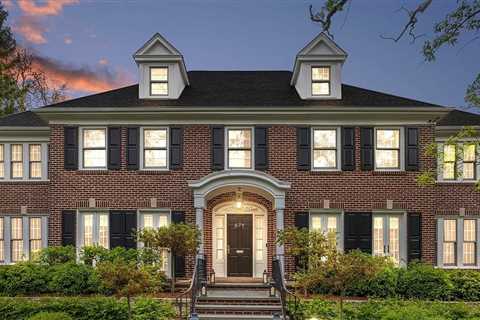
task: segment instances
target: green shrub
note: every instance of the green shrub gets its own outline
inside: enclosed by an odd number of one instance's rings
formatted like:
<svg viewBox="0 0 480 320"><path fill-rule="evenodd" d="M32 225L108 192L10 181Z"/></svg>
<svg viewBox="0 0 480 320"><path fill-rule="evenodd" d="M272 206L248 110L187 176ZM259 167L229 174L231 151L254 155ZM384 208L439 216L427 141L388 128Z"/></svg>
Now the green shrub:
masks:
<svg viewBox="0 0 480 320"><path fill-rule="evenodd" d="M36 260L41 264L43 264L51 266L64 263L75 262L76 258L76 254L74 246L56 246L54 247L49 247L45 248L40 251Z"/></svg>
<svg viewBox="0 0 480 320"><path fill-rule="evenodd" d="M68 263L51 267L51 279L49 283L49 291L55 293L67 295L78 295L95 293L99 293L101 288L100 282L95 271L92 267L83 264Z"/></svg>
<svg viewBox="0 0 480 320"><path fill-rule="evenodd" d="M473 301L480 301L480 273L476 270L455 270L448 272L450 279L454 286L452 294L456 300Z"/></svg>
<svg viewBox="0 0 480 320"><path fill-rule="evenodd" d="M138 250L136 249L128 249L121 247L116 247L110 250L100 246L88 246L82 248L80 255L80 261L87 265L93 266L93 260L96 263L107 262L112 262L119 259L129 262L138 262L140 259L140 253L143 249Z"/></svg>
<svg viewBox="0 0 480 320"><path fill-rule="evenodd" d="M443 315L436 312L430 308L425 308L425 306L419 305L414 303L410 304L402 305L397 305L386 309L383 313L381 319L384 320L446 320L449 319L443 316Z"/></svg>
<svg viewBox="0 0 480 320"><path fill-rule="evenodd" d="M168 320L176 318L176 313L175 309L172 304L167 302L156 300L141 298L135 300L135 303L133 309L133 320Z"/></svg>
<svg viewBox="0 0 480 320"><path fill-rule="evenodd" d="M48 284L50 280L50 274L45 266L44 266L28 262L24 263L20 263L13 265L0 266L0 294L5 296L28 295L40 294L48 292Z"/></svg>
<svg viewBox="0 0 480 320"><path fill-rule="evenodd" d="M364 295L369 297L386 298L390 298L398 296L398 279L400 275L403 270L399 268L393 267L395 268L389 267L381 271L368 283L367 288Z"/></svg>
<svg viewBox="0 0 480 320"><path fill-rule="evenodd" d="M406 270L401 271L398 281L398 293L402 296L408 299L446 300L450 300L452 297L453 289L453 285L446 271L441 269L434 268L433 266L422 264L411 264Z"/></svg>
<svg viewBox="0 0 480 320"><path fill-rule="evenodd" d="M73 318L68 315L68 314L60 312L40 312L29 318L27 319L30 320L73 320Z"/></svg>

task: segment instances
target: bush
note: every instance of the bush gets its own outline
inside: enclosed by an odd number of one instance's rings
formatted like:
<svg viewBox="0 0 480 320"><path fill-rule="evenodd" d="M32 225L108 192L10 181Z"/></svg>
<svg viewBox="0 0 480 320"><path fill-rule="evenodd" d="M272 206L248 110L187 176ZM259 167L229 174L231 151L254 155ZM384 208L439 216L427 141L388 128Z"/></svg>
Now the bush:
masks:
<svg viewBox="0 0 480 320"><path fill-rule="evenodd" d="M480 301L480 273L476 270L455 270L449 272L450 279L454 286L452 294L456 300L473 301Z"/></svg>
<svg viewBox="0 0 480 320"><path fill-rule="evenodd" d="M101 290L101 285L95 270L91 267L83 264L67 263L66 264L58 265L51 268L51 280L49 283L49 292L58 293L66 295L78 295L95 293L99 293Z"/></svg>
<svg viewBox="0 0 480 320"><path fill-rule="evenodd" d="M27 319L30 320L73 320L73 318L68 315L68 314L60 312L40 312L29 318Z"/></svg>
<svg viewBox="0 0 480 320"><path fill-rule="evenodd" d="M49 265L50 266L67 263L75 262L76 258L76 254L74 246L59 246L57 247L49 247L45 248L40 251L36 260L41 264Z"/></svg>
<svg viewBox="0 0 480 320"><path fill-rule="evenodd" d="M100 297L88 298L71 298L45 298L34 300L23 298L0 298L0 312L2 320L15 320L26 319L40 312L62 312L67 314L75 320L127 320L128 315L127 310L127 304L125 300L119 300L111 298ZM134 312L134 319L139 320L162 319L174 319L176 316L174 308L170 303L150 300L151 299L138 299L133 306ZM50 318L47 320L54 320Z"/></svg>
<svg viewBox="0 0 480 320"><path fill-rule="evenodd" d="M31 263L19 263L15 265L0 266L0 294L6 296L27 295L40 294L48 292L48 284L50 280L50 274L45 266L43 266Z"/></svg>
<svg viewBox="0 0 480 320"><path fill-rule="evenodd" d="M110 250L100 246L88 246L82 248L80 255L80 261L87 265L92 266L94 261L96 263L107 262L113 262L119 259L128 262L139 262L141 255L140 253L143 249L138 250L134 249L128 249L121 247L116 247Z"/></svg>
<svg viewBox="0 0 480 320"><path fill-rule="evenodd" d="M452 298L453 288L454 288L448 274L445 270L435 268L432 266L421 264L412 264L406 269L401 271L398 281L398 293L402 296L408 299L446 300L450 300Z"/></svg>

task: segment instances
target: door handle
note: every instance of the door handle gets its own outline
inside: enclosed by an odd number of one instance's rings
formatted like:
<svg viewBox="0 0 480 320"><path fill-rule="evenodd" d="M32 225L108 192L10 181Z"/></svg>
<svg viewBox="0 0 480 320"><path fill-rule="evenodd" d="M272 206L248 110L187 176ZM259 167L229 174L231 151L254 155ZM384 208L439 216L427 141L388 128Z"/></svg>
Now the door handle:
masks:
<svg viewBox="0 0 480 320"><path fill-rule="evenodd" d="M230 245L227 245L227 254L230 254Z"/></svg>

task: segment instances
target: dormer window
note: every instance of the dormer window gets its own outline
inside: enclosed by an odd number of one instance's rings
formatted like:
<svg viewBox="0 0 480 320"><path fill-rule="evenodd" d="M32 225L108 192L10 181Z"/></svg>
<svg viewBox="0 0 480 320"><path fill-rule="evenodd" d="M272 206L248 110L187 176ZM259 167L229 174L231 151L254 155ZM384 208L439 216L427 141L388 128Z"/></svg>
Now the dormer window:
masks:
<svg viewBox="0 0 480 320"><path fill-rule="evenodd" d="M150 94L153 96L168 96L168 67L150 67Z"/></svg>
<svg viewBox="0 0 480 320"><path fill-rule="evenodd" d="M312 85L312 96L330 96L330 66L323 66L321 67L312 67L311 71Z"/></svg>

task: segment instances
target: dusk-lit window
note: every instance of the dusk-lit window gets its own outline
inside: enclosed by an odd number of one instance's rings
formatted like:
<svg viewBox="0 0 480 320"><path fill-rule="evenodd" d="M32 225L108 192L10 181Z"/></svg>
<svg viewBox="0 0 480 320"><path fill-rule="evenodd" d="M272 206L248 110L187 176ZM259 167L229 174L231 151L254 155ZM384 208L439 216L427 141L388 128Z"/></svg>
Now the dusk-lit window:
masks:
<svg viewBox="0 0 480 320"><path fill-rule="evenodd" d="M11 147L11 168L12 178L15 179L19 179L23 178L23 145L21 144L12 144Z"/></svg>
<svg viewBox="0 0 480 320"><path fill-rule="evenodd" d="M2 144L0 144L0 179L5 178L5 171L4 154L4 145Z"/></svg>
<svg viewBox="0 0 480 320"><path fill-rule="evenodd" d="M23 222L22 218L11 218L11 262L17 262L22 261L24 256L23 237Z"/></svg>
<svg viewBox="0 0 480 320"><path fill-rule="evenodd" d="M443 146L443 179L448 180L454 180L456 177L456 169L457 165L456 158L456 146L451 144L448 144Z"/></svg>
<svg viewBox="0 0 480 320"><path fill-rule="evenodd" d="M312 67L311 71L312 85L312 96L319 96L330 95L330 67Z"/></svg>
<svg viewBox="0 0 480 320"><path fill-rule="evenodd" d="M33 179L38 179L42 178L42 172L41 151L41 145L39 144L32 144L30 145L29 146L29 160L30 178Z"/></svg>
<svg viewBox="0 0 480 320"><path fill-rule="evenodd" d="M376 129L375 154L375 163L377 169L400 169L400 129Z"/></svg>
<svg viewBox="0 0 480 320"><path fill-rule="evenodd" d="M443 265L456 265L456 254L457 232L457 220L453 219L445 219L443 223L443 230L444 234L443 245Z"/></svg>
<svg viewBox="0 0 480 320"><path fill-rule="evenodd" d="M29 219L30 228L29 232L30 242L30 256L31 256L39 251L42 247L42 219L38 217L33 217Z"/></svg>
<svg viewBox="0 0 480 320"><path fill-rule="evenodd" d="M463 147L463 179L468 180L475 180L476 178L476 173L475 175L476 167L476 145L474 144L465 144Z"/></svg>
<svg viewBox="0 0 480 320"><path fill-rule="evenodd" d="M106 151L106 129L83 129L83 168L105 168L107 156Z"/></svg>
<svg viewBox="0 0 480 320"><path fill-rule="evenodd" d="M165 127L161 129L143 129L144 153L144 162L143 167L153 169L166 169L168 161L167 160L167 149L168 131Z"/></svg>
<svg viewBox="0 0 480 320"><path fill-rule="evenodd" d="M107 213L89 212L91 213L85 213L81 215L81 234L82 240L80 243L80 247L96 245L106 248L110 247L109 246L109 217Z"/></svg>
<svg viewBox="0 0 480 320"><path fill-rule="evenodd" d="M150 69L150 92L152 96L163 96L168 95L168 67L153 67L151 68Z"/></svg>
<svg viewBox="0 0 480 320"><path fill-rule="evenodd" d="M336 169L338 164L337 157L337 129L313 129L313 169Z"/></svg>
<svg viewBox="0 0 480 320"><path fill-rule="evenodd" d="M227 129L227 141L228 149L227 153L228 159L228 168L232 169L236 168L241 169L247 169L252 168L252 129Z"/></svg>
<svg viewBox="0 0 480 320"><path fill-rule="evenodd" d="M476 232L477 233L476 227L477 221L473 219L465 219L464 222L463 235L464 233L463 242L463 265L476 265L476 251L477 246L476 242L477 238Z"/></svg>

